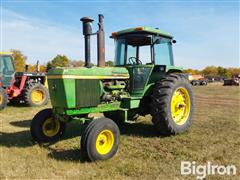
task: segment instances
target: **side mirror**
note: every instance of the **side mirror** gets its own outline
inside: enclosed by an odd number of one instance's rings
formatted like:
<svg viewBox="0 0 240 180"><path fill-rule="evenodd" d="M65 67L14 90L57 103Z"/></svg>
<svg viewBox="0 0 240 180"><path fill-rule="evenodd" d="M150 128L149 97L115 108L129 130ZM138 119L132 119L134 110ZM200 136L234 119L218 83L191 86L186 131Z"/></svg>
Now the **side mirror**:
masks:
<svg viewBox="0 0 240 180"><path fill-rule="evenodd" d="M177 41L173 39L172 42L174 45Z"/></svg>

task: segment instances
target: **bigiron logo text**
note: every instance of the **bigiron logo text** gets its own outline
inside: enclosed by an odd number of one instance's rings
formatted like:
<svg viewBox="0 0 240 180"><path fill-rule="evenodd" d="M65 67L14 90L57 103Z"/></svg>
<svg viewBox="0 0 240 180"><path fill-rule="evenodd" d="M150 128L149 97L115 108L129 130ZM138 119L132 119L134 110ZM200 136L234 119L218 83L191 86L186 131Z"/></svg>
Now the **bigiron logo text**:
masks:
<svg viewBox="0 0 240 180"><path fill-rule="evenodd" d="M207 164L196 164L196 162L195 161L191 162L187 161L181 161L181 175L185 175L184 176L188 175L192 175L196 176L196 179L202 179L208 177L206 176L214 175L218 175L227 176L236 175L236 172L237 170L235 165L220 165L212 164L211 162L207 162Z"/></svg>

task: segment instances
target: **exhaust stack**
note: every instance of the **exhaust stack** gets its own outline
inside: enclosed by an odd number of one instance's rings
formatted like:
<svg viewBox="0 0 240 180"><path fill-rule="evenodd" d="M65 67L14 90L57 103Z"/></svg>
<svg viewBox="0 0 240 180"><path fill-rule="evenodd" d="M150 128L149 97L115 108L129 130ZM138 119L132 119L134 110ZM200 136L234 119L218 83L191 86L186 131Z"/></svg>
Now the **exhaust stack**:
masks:
<svg viewBox="0 0 240 180"><path fill-rule="evenodd" d="M83 25L83 33L85 40L85 67L90 67L90 37L91 35L95 35L97 34L97 55L98 61L97 63L98 67L104 67L105 65L105 40L103 26L103 20L104 16L101 14L98 15L99 20L98 25L98 29L97 33L93 33L92 32L92 23L94 20L88 17L84 17L80 19L82 21Z"/></svg>
<svg viewBox="0 0 240 180"><path fill-rule="evenodd" d="M92 34L92 23L94 20L88 17L84 17L80 19L82 21L83 25L83 33L85 41L85 67L90 67L90 37Z"/></svg>
<svg viewBox="0 0 240 180"><path fill-rule="evenodd" d="M97 52L98 56L98 67L104 67L105 65L105 40L104 33L103 24L103 20L104 16L101 14L99 14L98 17L99 17L99 21L98 24L99 28L97 34L97 44L98 54Z"/></svg>

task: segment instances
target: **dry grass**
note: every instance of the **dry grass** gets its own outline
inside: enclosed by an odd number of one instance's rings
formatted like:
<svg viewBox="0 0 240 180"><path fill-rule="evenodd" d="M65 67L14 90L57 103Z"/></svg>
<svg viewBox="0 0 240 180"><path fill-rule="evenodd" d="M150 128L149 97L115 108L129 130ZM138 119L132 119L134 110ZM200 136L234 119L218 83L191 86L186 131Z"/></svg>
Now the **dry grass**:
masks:
<svg viewBox="0 0 240 180"><path fill-rule="evenodd" d="M206 87L194 87L196 105L193 124L190 130L186 133L177 136L165 137L158 136L148 118L143 122L135 124L126 125L121 131L121 146L116 156L109 160L97 163L81 162L80 157L79 144L82 128L77 124L69 124L65 136L58 142L42 146L33 143L29 131L29 126L31 119L37 111L46 107L37 108L19 107L14 107L10 106L0 113L1 125L1 135L0 139L1 155L1 162L0 179L5 178L9 179L16 178L43 178L54 179L58 178L77 179L107 179L184 179L185 177L180 175L180 160L195 161L199 164L203 164L210 160L212 163L225 165L232 164L237 165L238 179L240 167L240 108L239 99L240 91L239 87L225 87L218 85L210 85ZM226 177L213 176L209 176L210 179L226 179ZM191 179L196 179L192 176L187 176Z"/></svg>

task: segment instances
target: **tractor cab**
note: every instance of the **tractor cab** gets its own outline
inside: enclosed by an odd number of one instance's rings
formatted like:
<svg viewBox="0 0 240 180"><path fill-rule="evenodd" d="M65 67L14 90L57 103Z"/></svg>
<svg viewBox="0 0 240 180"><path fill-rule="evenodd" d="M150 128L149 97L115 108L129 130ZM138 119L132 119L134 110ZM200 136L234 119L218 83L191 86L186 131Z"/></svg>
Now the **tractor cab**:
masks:
<svg viewBox="0 0 240 180"><path fill-rule="evenodd" d="M142 94L144 89L148 82L151 83L152 77L160 76L166 72L166 67L169 68L174 65L173 58L172 47L172 43L176 42L170 34L162 32L158 29L153 28L149 27L138 27L124 30L117 32L112 33L111 38L115 38L115 66L119 67L123 66L127 68L129 72L131 79L130 77L131 94L137 96Z"/></svg>
<svg viewBox="0 0 240 180"><path fill-rule="evenodd" d="M147 27L140 27L136 28L133 28L117 32L113 32L111 38L115 39L115 66L142 65L149 65L153 64L158 65L174 65L173 61L172 46L172 42L176 42L170 34L164 33L158 29Z"/></svg>
<svg viewBox="0 0 240 180"><path fill-rule="evenodd" d="M3 87L9 87L11 84L13 80L15 72L15 67L14 69L12 54L7 52L0 52L0 78L1 76L0 82L1 82Z"/></svg>

